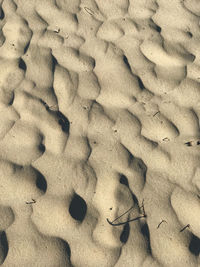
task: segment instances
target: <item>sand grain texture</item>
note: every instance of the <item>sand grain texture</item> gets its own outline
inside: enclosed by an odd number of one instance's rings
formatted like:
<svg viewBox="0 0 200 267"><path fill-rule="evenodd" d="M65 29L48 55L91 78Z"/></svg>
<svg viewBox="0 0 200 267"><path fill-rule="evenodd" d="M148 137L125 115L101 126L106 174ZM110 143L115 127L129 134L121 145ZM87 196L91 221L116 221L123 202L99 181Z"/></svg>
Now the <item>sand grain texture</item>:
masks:
<svg viewBox="0 0 200 267"><path fill-rule="evenodd" d="M5 0L0 0L0 262L3 267L136 267L200 267L200 172L199 166L200 152L200 54L199 50L200 38L200 3L196 0ZM138 217L142 218L129 222L124 222ZM115 226L108 222L119 224Z"/></svg>

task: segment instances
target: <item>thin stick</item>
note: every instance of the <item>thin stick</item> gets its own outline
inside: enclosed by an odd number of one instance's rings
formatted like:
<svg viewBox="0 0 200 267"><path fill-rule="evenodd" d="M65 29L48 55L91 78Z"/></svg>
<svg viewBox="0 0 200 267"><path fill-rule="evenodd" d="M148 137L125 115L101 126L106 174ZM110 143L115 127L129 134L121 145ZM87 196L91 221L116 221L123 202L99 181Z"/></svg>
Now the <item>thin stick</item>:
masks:
<svg viewBox="0 0 200 267"><path fill-rule="evenodd" d="M161 112L160 111L156 112L153 116L153 117L157 115L157 114Z"/></svg>
<svg viewBox="0 0 200 267"><path fill-rule="evenodd" d="M26 202L26 204L33 204L37 202L33 199L32 198L32 202Z"/></svg>
<svg viewBox="0 0 200 267"><path fill-rule="evenodd" d="M93 15L94 15L94 13L90 8L86 7L84 7L85 10L88 14Z"/></svg>
<svg viewBox="0 0 200 267"><path fill-rule="evenodd" d="M190 146L192 146L192 141L188 141L190 142L186 142L185 145Z"/></svg>
<svg viewBox="0 0 200 267"><path fill-rule="evenodd" d="M179 231L182 232L187 228L191 226L190 225L188 224Z"/></svg>
<svg viewBox="0 0 200 267"><path fill-rule="evenodd" d="M119 219L120 218L127 213L132 209L135 207L133 206L124 213L118 217L113 221L112 222L112 223Z"/></svg>
<svg viewBox="0 0 200 267"><path fill-rule="evenodd" d="M158 229L163 222L166 222L167 224L167 221L163 220L158 224L157 229Z"/></svg>
<svg viewBox="0 0 200 267"><path fill-rule="evenodd" d="M128 220L125 222L120 222L122 223L113 224L112 221L111 223L107 217L107 221L110 225L114 226L118 226L126 224L133 221L140 220L138 219L146 217L146 215L142 215L142 216L137 217L133 219Z"/></svg>

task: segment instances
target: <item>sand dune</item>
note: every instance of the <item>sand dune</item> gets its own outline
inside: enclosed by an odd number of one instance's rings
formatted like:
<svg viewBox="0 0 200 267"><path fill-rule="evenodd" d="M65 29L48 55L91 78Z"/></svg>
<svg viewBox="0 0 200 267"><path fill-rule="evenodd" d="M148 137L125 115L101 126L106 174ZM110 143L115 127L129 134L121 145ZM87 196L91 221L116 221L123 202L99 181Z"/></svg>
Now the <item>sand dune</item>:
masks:
<svg viewBox="0 0 200 267"><path fill-rule="evenodd" d="M197 0L52 0L0 0L0 221L0 264L4 267L133 267L193 267L200 266L200 175L199 167L200 153L200 88L200 55L199 51L200 37L199 27L200 5Z"/></svg>

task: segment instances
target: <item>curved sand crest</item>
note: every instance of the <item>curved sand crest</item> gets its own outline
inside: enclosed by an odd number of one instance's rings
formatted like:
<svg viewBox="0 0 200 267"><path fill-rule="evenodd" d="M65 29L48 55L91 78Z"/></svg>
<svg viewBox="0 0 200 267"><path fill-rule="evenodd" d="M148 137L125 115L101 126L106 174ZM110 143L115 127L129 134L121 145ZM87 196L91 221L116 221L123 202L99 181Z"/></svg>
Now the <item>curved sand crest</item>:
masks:
<svg viewBox="0 0 200 267"><path fill-rule="evenodd" d="M200 242L199 221L200 217L199 128L200 95L199 90L200 69L199 64L199 1L131 0L94 1L84 0L37 0L1 0L0 71L0 109L1 115L0 144L0 264L5 267L18 266L73 266L77 267L146 266L200 266ZM123 223L137 217L141 218L129 223ZM115 224L122 223L118 226L110 225L113 220ZM114 220L128 210L126 214Z"/></svg>

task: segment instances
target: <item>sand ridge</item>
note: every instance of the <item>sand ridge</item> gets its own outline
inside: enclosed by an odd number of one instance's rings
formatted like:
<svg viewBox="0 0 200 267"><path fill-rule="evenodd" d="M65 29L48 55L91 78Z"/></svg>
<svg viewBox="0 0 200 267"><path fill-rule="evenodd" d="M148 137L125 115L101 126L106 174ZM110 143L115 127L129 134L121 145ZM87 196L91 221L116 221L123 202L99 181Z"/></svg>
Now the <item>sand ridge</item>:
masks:
<svg viewBox="0 0 200 267"><path fill-rule="evenodd" d="M199 229L200 203L199 151L200 147L199 122L200 111L199 74L199 4L197 0L186 1L180 0L108 0L0 0L1 7L0 20L0 122L0 265L7 267L24 266L80 267L167 266L200 266L200 233ZM132 207L130 211L116 221L120 223L142 216L138 220L117 226L108 224Z"/></svg>

